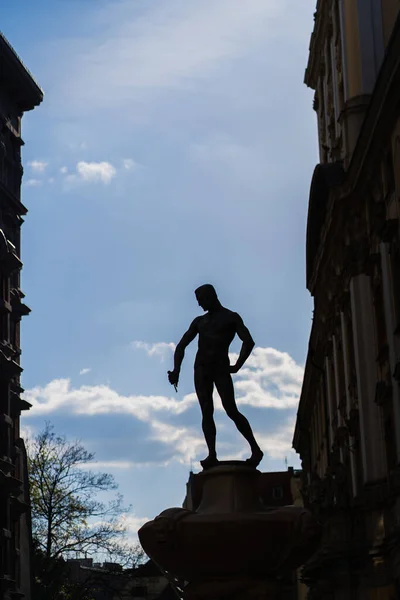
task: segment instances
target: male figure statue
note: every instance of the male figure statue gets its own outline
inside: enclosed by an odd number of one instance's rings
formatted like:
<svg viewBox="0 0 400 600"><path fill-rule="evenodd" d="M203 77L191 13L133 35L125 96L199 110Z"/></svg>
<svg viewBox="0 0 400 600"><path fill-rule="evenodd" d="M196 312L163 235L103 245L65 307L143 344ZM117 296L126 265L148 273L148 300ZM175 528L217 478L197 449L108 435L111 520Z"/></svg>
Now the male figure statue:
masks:
<svg viewBox="0 0 400 600"><path fill-rule="evenodd" d="M194 368L194 377L196 393L199 401L202 413L202 427L209 453L208 457L201 462L203 468L208 468L217 464L216 443L216 429L214 419L213 391L214 383L221 398L222 404L227 414L234 422L239 431L249 443L252 452L251 457L245 462L255 467L261 462L263 454L255 439L250 425L245 416L240 413L236 405L231 374L239 371L251 353L254 346L254 342L249 331L238 314L233 312L222 306L212 285L207 284L198 288L195 293L199 305L207 314L197 317L177 345L174 356L174 370L168 372L168 380L174 387L178 384L181 365L184 357L185 348L199 335L198 348ZM229 347L234 338L236 333L242 341L242 347L236 365L230 365L229 356Z"/></svg>

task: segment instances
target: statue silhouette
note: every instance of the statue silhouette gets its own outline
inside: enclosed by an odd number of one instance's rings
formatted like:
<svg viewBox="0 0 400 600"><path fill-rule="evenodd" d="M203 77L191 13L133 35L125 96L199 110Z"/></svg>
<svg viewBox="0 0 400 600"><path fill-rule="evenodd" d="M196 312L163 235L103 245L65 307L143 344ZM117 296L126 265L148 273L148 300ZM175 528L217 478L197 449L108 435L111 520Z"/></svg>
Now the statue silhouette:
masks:
<svg viewBox="0 0 400 600"><path fill-rule="evenodd" d="M185 349L194 339L198 335L198 350L195 361L194 370L194 380L196 392L202 412L202 427L209 454L201 463L204 469L212 467L218 463L216 451L216 429L214 419L213 389L215 384L226 413L234 422L239 431L249 443L252 455L245 463L255 467L261 462L263 454L254 437L250 424L244 415L239 412L236 404L231 373L237 373L250 355L255 344L249 331L238 314L222 306L212 285L207 284L196 289L195 294L199 305L207 314L194 319L188 330L177 345L174 356L174 371L168 371L169 382L177 389L182 361L184 357ZM230 365L229 356L229 347L237 333L242 342L242 347L236 365Z"/></svg>

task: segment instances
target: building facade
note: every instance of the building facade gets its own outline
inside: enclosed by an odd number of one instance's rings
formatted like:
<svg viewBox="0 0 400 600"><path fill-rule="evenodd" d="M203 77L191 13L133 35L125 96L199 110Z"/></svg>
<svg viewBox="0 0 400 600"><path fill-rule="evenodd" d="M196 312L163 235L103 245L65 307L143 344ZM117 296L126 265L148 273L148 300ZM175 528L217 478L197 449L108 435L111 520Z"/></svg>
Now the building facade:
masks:
<svg viewBox="0 0 400 600"><path fill-rule="evenodd" d="M314 312L304 379L293 443L302 460L305 502L324 522L324 535L321 549L303 571L303 578L310 587L309 597L327 600L393 600L400 597L400 212L400 3L396 0L318 0L305 83L315 91L314 106L317 116L320 159L312 178L309 202L306 249L307 287L314 299Z"/></svg>
<svg viewBox="0 0 400 600"><path fill-rule="evenodd" d="M21 399L20 375L22 370L20 364L20 323L22 316L29 313L20 284L20 270L22 266L20 254L20 229L27 211L21 202L20 188L23 171L21 160L21 119L24 112L32 109L42 101L43 93L4 37L0 33L0 598L7 600L14 598L30 598L31 581L30 564L30 545L31 535L26 453L19 426L21 411L29 408L29 404Z"/></svg>

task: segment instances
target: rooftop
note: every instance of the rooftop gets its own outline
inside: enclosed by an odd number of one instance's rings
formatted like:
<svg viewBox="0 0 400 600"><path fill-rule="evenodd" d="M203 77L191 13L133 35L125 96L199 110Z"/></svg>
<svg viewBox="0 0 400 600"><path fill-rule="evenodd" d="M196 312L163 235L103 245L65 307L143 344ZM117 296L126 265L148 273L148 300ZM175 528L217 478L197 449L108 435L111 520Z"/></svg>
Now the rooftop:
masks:
<svg viewBox="0 0 400 600"><path fill-rule="evenodd" d="M9 95L22 112L31 110L42 102L43 98L43 92L32 75L8 41L4 35L0 31L0 83L2 88L6 90Z"/></svg>

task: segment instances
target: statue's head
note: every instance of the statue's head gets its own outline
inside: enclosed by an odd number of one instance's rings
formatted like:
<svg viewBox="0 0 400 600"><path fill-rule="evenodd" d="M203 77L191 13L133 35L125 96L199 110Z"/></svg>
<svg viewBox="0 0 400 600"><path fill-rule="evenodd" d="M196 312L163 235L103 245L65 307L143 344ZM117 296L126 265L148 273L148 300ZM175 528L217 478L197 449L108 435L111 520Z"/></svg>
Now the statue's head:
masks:
<svg viewBox="0 0 400 600"><path fill-rule="evenodd" d="M206 312L216 306L219 302L215 288L210 284L204 284L195 290L195 294L200 307L202 307Z"/></svg>

